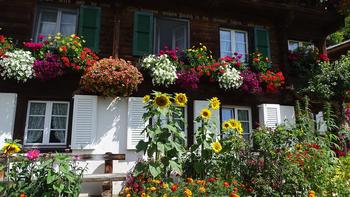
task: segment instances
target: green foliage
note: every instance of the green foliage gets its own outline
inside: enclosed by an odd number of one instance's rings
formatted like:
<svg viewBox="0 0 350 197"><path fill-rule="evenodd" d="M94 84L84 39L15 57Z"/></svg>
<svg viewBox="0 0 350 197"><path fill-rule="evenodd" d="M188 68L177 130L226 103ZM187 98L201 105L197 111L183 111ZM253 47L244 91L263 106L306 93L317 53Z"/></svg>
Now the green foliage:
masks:
<svg viewBox="0 0 350 197"><path fill-rule="evenodd" d="M350 39L350 14L348 14L344 21L344 27L342 28L338 31L330 35L327 40L327 45L329 46L333 45L338 44L346 40Z"/></svg>
<svg viewBox="0 0 350 197"><path fill-rule="evenodd" d="M136 147L138 152L143 152L148 156L148 161L137 165L135 175L139 175L144 173L153 177L169 177L171 170L181 174L182 166L182 156L185 151L185 134L181 129L180 124L184 124L183 118L174 119L177 117L182 117L182 111L179 106L170 103L170 95L158 92L153 93L154 98L146 101L147 105L146 107L147 111L143 116L145 122L152 122L144 129L148 139L147 141L141 140ZM173 100L177 100L174 96Z"/></svg>
<svg viewBox="0 0 350 197"><path fill-rule="evenodd" d="M6 164L11 167L7 169L5 176L8 181L7 183L3 183L3 187L0 186L0 192L1 196L13 197L17 197L21 194L25 194L29 197L35 197L39 196L46 197L58 197L56 196L74 197L78 196L80 192L80 187L82 175L85 169L77 165L76 161L73 161L70 157L60 154L56 155L48 155L39 157L33 161L22 155L18 155L8 160ZM5 168L5 166L0 166L0 168Z"/></svg>
<svg viewBox="0 0 350 197"><path fill-rule="evenodd" d="M339 97L344 95L345 91L350 88L350 51L348 54L343 56L338 60L334 62L325 61L320 63L320 73L315 73L309 81L308 86L301 91L301 92L309 94L312 98L323 99L339 98Z"/></svg>

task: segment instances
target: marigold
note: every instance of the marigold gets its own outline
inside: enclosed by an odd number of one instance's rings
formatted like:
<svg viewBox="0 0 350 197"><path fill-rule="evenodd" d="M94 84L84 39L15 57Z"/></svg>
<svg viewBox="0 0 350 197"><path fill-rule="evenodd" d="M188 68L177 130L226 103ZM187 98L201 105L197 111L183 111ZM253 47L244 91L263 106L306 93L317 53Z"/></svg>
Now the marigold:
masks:
<svg viewBox="0 0 350 197"><path fill-rule="evenodd" d="M210 102L210 108L214 110L218 110L220 108L220 104L221 104L219 99L216 97L214 97L209 100Z"/></svg>
<svg viewBox="0 0 350 197"><path fill-rule="evenodd" d="M161 186L165 189L168 189L169 188L169 184L165 183Z"/></svg>
<svg viewBox="0 0 350 197"><path fill-rule="evenodd" d="M154 192L158 189L157 188L153 186L153 187L150 188L150 191Z"/></svg>
<svg viewBox="0 0 350 197"><path fill-rule="evenodd" d="M315 196L315 191L311 190L309 190L309 195L307 196L311 197L315 197L316 195Z"/></svg>
<svg viewBox="0 0 350 197"><path fill-rule="evenodd" d="M158 95L155 97L153 105L156 107L162 108L166 108L170 106L171 102L169 96L165 94L161 94L159 95Z"/></svg>
<svg viewBox="0 0 350 197"><path fill-rule="evenodd" d="M191 197L192 195L192 191L190 189L186 188L185 188L183 193L185 193L183 194L187 197Z"/></svg>
<svg viewBox="0 0 350 197"><path fill-rule="evenodd" d="M130 188L129 187L126 187L125 186L124 191L127 195L130 191Z"/></svg>
<svg viewBox="0 0 350 197"><path fill-rule="evenodd" d="M211 112L208 108L204 108L203 110L202 108L201 115L202 118L207 120L210 119L211 115Z"/></svg>
<svg viewBox="0 0 350 197"><path fill-rule="evenodd" d="M15 143L5 143L5 144L2 149L2 151L5 155L9 155L8 156L18 152L21 150L19 145Z"/></svg>
<svg viewBox="0 0 350 197"><path fill-rule="evenodd" d="M186 181L188 183L192 183L193 181L193 179L191 178L187 178Z"/></svg>
<svg viewBox="0 0 350 197"><path fill-rule="evenodd" d="M178 106L183 107L186 105L188 100L186 94L182 93L177 93L175 96L175 102Z"/></svg>
<svg viewBox="0 0 350 197"><path fill-rule="evenodd" d="M212 149L213 149L215 153L217 153L221 152L222 148L221 144L219 143L221 142L215 141L217 142L213 142L212 145Z"/></svg>
<svg viewBox="0 0 350 197"><path fill-rule="evenodd" d="M178 185L174 184L171 186L171 189L174 193L177 189L177 186Z"/></svg>
<svg viewBox="0 0 350 197"><path fill-rule="evenodd" d="M199 185L205 185L206 181L204 180L198 180L195 182Z"/></svg>
<svg viewBox="0 0 350 197"><path fill-rule="evenodd" d="M233 192L231 192L230 195L230 197L240 197L237 193Z"/></svg>
<svg viewBox="0 0 350 197"><path fill-rule="evenodd" d="M205 193L206 191L207 190L203 187L201 187L197 190L201 193Z"/></svg>

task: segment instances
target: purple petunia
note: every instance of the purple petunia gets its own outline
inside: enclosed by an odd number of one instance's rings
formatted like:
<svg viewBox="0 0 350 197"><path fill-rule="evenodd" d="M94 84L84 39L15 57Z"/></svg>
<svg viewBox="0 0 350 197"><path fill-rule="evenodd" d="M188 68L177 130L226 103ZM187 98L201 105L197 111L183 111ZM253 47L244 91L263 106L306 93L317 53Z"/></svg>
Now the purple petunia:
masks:
<svg viewBox="0 0 350 197"><path fill-rule="evenodd" d="M185 89L196 89L198 88L199 78L198 74L194 71L190 70L180 70L182 71L177 71L177 77L176 84L177 84L181 87Z"/></svg>
<svg viewBox="0 0 350 197"><path fill-rule="evenodd" d="M262 90L260 86L259 75L249 70L245 70L240 73L241 77L243 77L243 83L241 87L240 88L241 90L252 94L256 94L261 92Z"/></svg>

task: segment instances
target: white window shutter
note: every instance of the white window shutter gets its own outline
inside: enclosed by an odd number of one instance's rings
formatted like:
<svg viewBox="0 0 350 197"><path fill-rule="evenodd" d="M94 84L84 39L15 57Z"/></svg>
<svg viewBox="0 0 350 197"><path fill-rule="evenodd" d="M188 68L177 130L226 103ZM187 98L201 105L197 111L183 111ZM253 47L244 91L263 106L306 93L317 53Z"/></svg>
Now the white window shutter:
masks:
<svg viewBox="0 0 350 197"><path fill-rule="evenodd" d="M0 147L3 147L5 139L12 139L13 135L14 126L16 110L17 100L17 94L15 93L0 93Z"/></svg>
<svg viewBox="0 0 350 197"><path fill-rule="evenodd" d="M263 104L258 106L259 108L259 116L260 124L263 126L270 128L275 129L277 125L281 123L280 106L281 105L275 104Z"/></svg>
<svg viewBox="0 0 350 197"><path fill-rule="evenodd" d="M72 133L72 142L71 149L94 149L94 142L96 137L97 127L97 101L98 97L93 95L75 95L74 98L73 114Z"/></svg>
<svg viewBox="0 0 350 197"><path fill-rule="evenodd" d="M196 119L200 114L203 108L208 108L209 104L209 101L201 100L195 100L194 103L194 119ZM219 135L220 133L220 111L219 109L217 110L211 110L211 117L210 121L212 121L216 123L216 134ZM195 122L194 123L194 132L200 127L199 123Z"/></svg>
<svg viewBox="0 0 350 197"><path fill-rule="evenodd" d="M295 117L295 113L294 106L289 106L281 105L280 108L281 122L287 125L295 125L296 122Z"/></svg>
<svg viewBox="0 0 350 197"><path fill-rule="evenodd" d="M148 122L145 122L142 117L144 116L142 115L148 111L144 108L146 104L143 103L143 98L139 97L129 97L128 102L128 118L127 139L127 149L131 150L135 150L137 145L140 140L146 140L146 136L145 134L141 134L148 124Z"/></svg>
<svg viewBox="0 0 350 197"><path fill-rule="evenodd" d="M327 125L325 121L324 122L323 113L321 110L319 113L315 115L316 123L316 127L318 132L322 134L324 134L327 130Z"/></svg>

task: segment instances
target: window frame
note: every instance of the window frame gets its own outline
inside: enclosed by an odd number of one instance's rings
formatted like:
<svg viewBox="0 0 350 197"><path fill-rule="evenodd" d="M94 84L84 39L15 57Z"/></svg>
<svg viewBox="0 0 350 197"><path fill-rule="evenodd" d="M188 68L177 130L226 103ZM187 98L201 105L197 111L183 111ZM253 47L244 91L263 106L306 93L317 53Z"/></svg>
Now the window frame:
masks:
<svg viewBox="0 0 350 197"><path fill-rule="evenodd" d="M231 36L231 41L230 39L231 45L231 50L232 55L230 56L233 56L236 51L237 53L236 46L236 41L235 36L236 32L245 33L245 37L246 43L245 42L246 49L245 60L241 62L248 62L249 50L249 35L248 37L249 32L246 30L237 29L225 28L219 28L219 37L220 57L223 58L222 56L221 47L221 39L220 32L223 31L229 31Z"/></svg>
<svg viewBox="0 0 350 197"><path fill-rule="evenodd" d="M27 109L25 127L23 142L24 147L25 146L35 146L44 147L49 146L47 147L58 146L66 146L68 142L68 136L70 113L70 102L68 101L48 100L29 100L27 105ZM28 143L27 140L28 129L29 117L31 103L45 103L46 105L45 113L44 118L43 141L42 143ZM64 143L50 143L51 122L52 120L52 108L54 103L68 104L67 105L66 126L65 138Z"/></svg>
<svg viewBox="0 0 350 197"><path fill-rule="evenodd" d="M153 52L157 55L161 49L162 50L160 46L159 47L156 45L159 45L159 35L157 35L157 20L161 19L171 21L183 22L186 23L187 29L187 33L186 31L187 36L185 49L190 47L190 21L187 19L178 18L159 16L154 16L153 27ZM159 50L159 51L157 51L157 47ZM171 45L171 49L173 49L172 47ZM173 39L172 43L174 41ZM170 49L170 46L169 47Z"/></svg>
<svg viewBox="0 0 350 197"><path fill-rule="evenodd" d="M68 12L76 15L75 28L74 32L76 33L78 32L79 20L79 9L69 8L60 7L48 6L40 6L38 9L35 24L35 31L34 36L35 34L34 41L38 42L40 33L39 31L41 22L42 14L43 11L55 11L53 12L57 13L56 24L56 33L60 32L60 28L61 24L61 20L62 12Z"/></svg>
<svg viewBox="0 0 350 197"><path fill-rule="evenodd" d="M234 111L234 119L237 120L241 122L242 121L238 120L238 110L244 110L248 111L249 125L249 133L244 133L243 131L243 135L245 134L249 134L249 141L252 142L252 140L251 138L253 133L252 122L252 111L251 107L247 106L229 105L222 105L220 109L220 129L222 132L222 126L223 120L222 113L222 109L233 109ZM246 122L245 120L244 122Z"/></svg>

